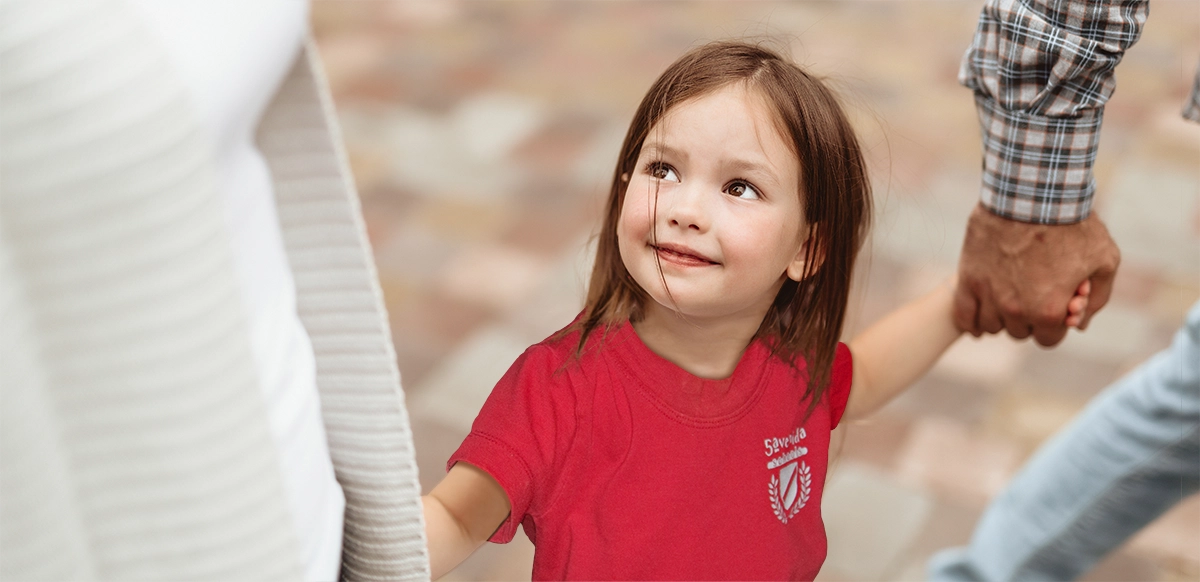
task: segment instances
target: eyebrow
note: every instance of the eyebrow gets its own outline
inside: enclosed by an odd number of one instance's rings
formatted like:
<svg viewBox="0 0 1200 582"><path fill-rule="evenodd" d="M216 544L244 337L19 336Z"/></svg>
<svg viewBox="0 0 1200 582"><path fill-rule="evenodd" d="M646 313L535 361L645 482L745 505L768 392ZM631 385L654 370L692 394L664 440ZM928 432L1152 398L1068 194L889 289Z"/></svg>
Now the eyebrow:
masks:
<svg viewBox="0 0 1200 582"><path fill-rule="evenodd" d="M654 141L647 141L641 150L656 154L660 157L673 157L685 159L689 157L685 151L678 150L660 142Z"/></svg>
<svg viewBox="0 0 1200 582"><path fill-rule="evenodd" d="M721 160L724 166L736 172L745 173L759 180L768 181L772 184L777 185L781 183L779 176L767 164L739 158ZM658 141L647 141L642 149L659 157L672 157L687 160L688 156L686 151L680 150Z"/></svg>

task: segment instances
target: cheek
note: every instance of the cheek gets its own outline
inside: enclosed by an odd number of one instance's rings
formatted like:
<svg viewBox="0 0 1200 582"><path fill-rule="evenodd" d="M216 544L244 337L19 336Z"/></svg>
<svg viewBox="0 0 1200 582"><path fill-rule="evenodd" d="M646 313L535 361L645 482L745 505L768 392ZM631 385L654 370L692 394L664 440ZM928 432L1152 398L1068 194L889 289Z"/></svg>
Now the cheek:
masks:
<svg viewBox="0 0 1200 582"><path fill-rule="evenodd" d="M647 238L650 228L652 210L648 205L648 199L644 194L636 194L637 183L633 182L629 187L623 203L617 229L619 238L625 241L643 240Z"/></svg>
<svg viewBox="0 0 1200 582"><path fill-rule="evenodd" d="M762 220L752 223L740 225L741 236L729 237L723 241L723 252L731 264L736 262L740 267L753 272L744 276L771 278L784 275L785 270L800 249L798 227L781 224L773 220Z"/></svg>

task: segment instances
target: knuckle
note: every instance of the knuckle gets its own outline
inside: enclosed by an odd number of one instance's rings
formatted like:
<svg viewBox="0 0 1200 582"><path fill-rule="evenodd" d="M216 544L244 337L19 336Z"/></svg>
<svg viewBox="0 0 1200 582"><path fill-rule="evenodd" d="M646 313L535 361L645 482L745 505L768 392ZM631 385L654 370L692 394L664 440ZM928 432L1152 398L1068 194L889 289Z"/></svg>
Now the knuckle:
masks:
<svg viewBox="0 0 1200 582"><path fill-rule="evenodd" d="M1001 314L1007 319L1017 319L1023 317L1023 311L1022 306L1018 302L1010 300L1000 302L998 307Z"/></svg>
<svg viewBox="0 0 1200 582"><path fill-rule="evenodd" d="M1024 339L1030 336L1031 332L1028 328L1020 327L1010 327L1006 329L1008 330L1009 335L1017 339Z"/></svg>

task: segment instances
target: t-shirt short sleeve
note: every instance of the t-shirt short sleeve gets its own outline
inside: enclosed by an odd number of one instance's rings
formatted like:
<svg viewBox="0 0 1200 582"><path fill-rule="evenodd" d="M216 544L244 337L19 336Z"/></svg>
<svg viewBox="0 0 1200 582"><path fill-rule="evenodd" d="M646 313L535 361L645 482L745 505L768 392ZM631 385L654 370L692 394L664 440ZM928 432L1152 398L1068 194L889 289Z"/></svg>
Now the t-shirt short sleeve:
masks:
<svg viewBox="0 0 1200 582"><path fill-rule="evenodd" d="M518 526L529 513L536 513L549 496L548 486L571 436L574 428L574 396L564 382L557 381L556 377L566 376L552 349L535 345L519 357L493 389L474 422L470 433L448 461L447 470L460 461L469 463L485 471L497 481L507 494L511 505L510 515L488 541L505 544L512 539Z"/></svg>
<svg viewBox="0 0 1200 582"><path fill-rule="evenodd" d="M827 395L831 417L830 429L836 428L847 406L853 377L852 355L847 345L839 342L836 348L835 356L830 377L830 384L827 390Z"/></svg>

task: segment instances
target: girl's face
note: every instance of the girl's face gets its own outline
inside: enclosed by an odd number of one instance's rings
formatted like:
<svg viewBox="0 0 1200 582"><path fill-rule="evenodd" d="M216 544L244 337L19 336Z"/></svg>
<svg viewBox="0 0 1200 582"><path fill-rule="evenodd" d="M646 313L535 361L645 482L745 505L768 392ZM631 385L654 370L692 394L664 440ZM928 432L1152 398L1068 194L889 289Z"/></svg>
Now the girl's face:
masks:
<svg viewBox="0 0 1200 582"><path fill-rule="evenodd" d="M788 275L798 280L802 274L805 228L799 194L800 162L775 127L772 113L761 96L736 82L704 96L675 105L649 132L629 181L617 228L620 255L628 272L655 302L645 307L649 313L664 307L696 319L746 317L761 320Z"/></svg>

